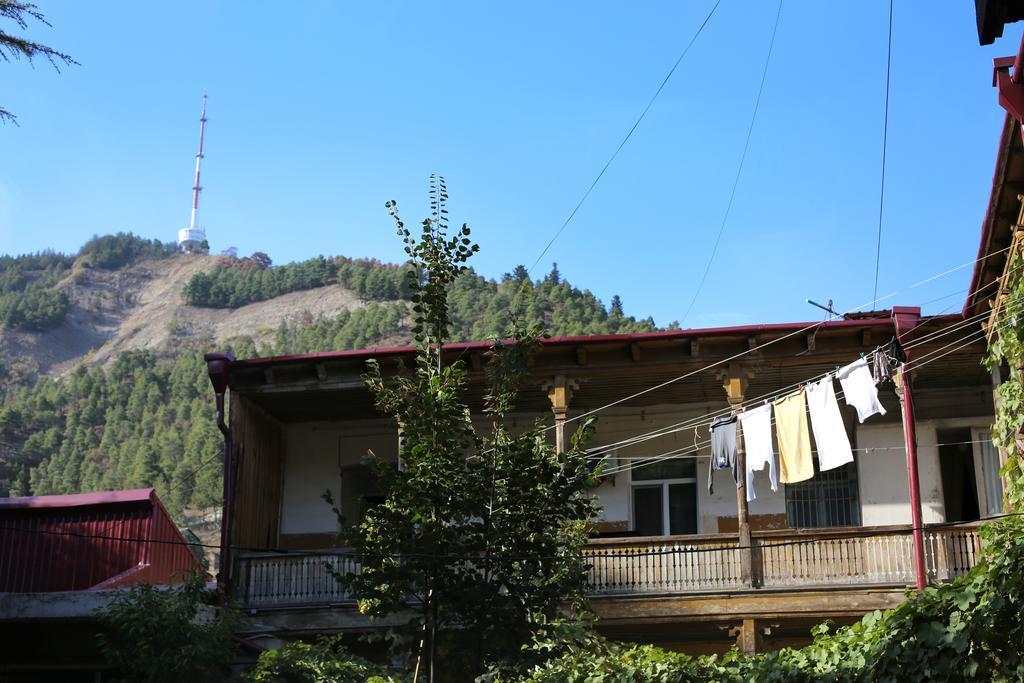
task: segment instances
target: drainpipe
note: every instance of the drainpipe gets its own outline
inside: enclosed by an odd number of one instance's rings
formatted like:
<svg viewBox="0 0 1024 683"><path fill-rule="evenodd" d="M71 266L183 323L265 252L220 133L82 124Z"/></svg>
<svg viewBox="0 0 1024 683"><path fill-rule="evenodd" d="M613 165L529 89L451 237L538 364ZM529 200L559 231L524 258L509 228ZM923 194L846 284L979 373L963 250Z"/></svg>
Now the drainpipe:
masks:
<svg viewBox="0 0 1024 683"><path fill-rule="evenodd" d="M219 568L217 579L218 585L225 595L230 595L231 562L230 553L232 511L234 490L234 471L232 434L225 420L225 396L228 385L228 369L231 362L235 360L233 355L221 353L207 353L204 357L207 364L209 377L215 391L216 403L216 423L224 438L224 459L222 520Z"/></svg>
<svg viewBox="0 0 1024 683"><path fill-rule="evenodd" d="M907 357L907 361L900 373L898 389L902 413L907 461L911 515L912 519L914 560L917 590L923 590L927 585L927 575L924 554L922 506L921 502L917 453L916 422L913 394L912 373L907 371L906 367L911 364L911 353L907 349L907 345L910 340L910 331L916 327L920 318L920 307L898 307L894 306L892 310L896 334Z"/></svg>

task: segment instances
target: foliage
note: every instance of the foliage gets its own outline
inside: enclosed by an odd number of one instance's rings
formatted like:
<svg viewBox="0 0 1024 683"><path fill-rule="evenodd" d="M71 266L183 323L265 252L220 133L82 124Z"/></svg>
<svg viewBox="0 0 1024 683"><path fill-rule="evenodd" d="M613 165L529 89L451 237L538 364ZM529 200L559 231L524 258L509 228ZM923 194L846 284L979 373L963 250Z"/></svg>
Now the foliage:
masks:
<svg viewBox="0 0 1024 683"><path fill-rule="evenodd" d="M210 342L175 336L174 347L160 353L128 351L107 368L80 367L61 379L26 380L34 371L18 359L8 359L0 370L0 495L37 495L153 485L176 518L187 508L205 508L220 499L221 439L213 423L210 390L201 354ZM293 273L283 280L321 282L326 277L370 300L368 304L321 320L306 314L281 325L268 339L259 342L244 336L231 341L238 358L407 344L413 337L412 292L405 274L410 269L373 260L337 257L275 267L268 255L258 252L247 258L225 259L245 279L276 272ZM592 293L574 287L556 271L531 284L521 265L498 281L486 280L465 267L448 288L452 340L485 339L504 332L512 309L518 305L522 327L546 326L557 335L653 330L653 324L621 315L621 301L614 300L610 313ZM76 261L97 268L120 268L142 258L157 258L175 253L175 246L122 233L93 238L75 256L49 251L17 256L0 256L0 320L9 326L41 330L62 322L69 304L58 284L64 283Z"/></svg>
<svg viewBox="0 0 1024 683"><path fill-rule="evenodd" d="M1015 253L1010 262L1008 272L1019 274L1002 305L1002 316L995 325L997 333L993 337L985 363L990 368L999 367L1003 372L1003 381L996 390L997 413L992 432L996 445L1006 451L1008 458L1003 474L1008 481L1024 480L1024 393L1024 319L1020 316L1024 307L1024 279L1019 276L1024 265L1020 254ZM1024 486L1009 488L1006 493L1011 508L1024 511Z"/></svg>
<svg viewBox="0 0 1024 683"><path fill-rule="evenodd" d="M0 461L0 495L39 495L148 486L156 486L164 503L176 517L187 506L204 509L220 500L221 437L215 426L210 386L201 352L185 349L173 362L160 362L152 352L137 351L121 354L110 368L79 366L64 380L42 379L29 387L10 389L0 407L0 441L16 448Z"/></svg>
<svg viewBox="0 0 1024 683"><path fill-rule="evenodd" d="M44 57L58 73L61 65L78 64L69 55L23 37L13 35L0 28L0 59L6 62L24 59L31 63L38 57ZM35 4L18 0L0 0L0 19L6 19L13 22L20 30L27 30L30 19L50 27L50 25ZM15 116L0 106L0 121L17 123Z"/></svg>
<svg viewBox="0 0 1024 683"><path fill-rule="evenodd" d="M469 267L463 268L447 289L448 295L451 341L486 339L504 330L511 312L516 310L524 327L539 325L554 335L646 332L657 329L653 319L640 320L624 314L620 297L614 296L609 311L589 290L580 290L561 277L556 264L548 275L536 281L530 280L525 268L520 266L497 281L480 276ZM220 308L234 308L258 301L267 300L289 292L336 284L354 293L363 301L390 302L393 310L407 311L407 305L396 303L410 301L413 294L405 274L411 265L386 264L374 259L354 259L341 256L326 258L321 256L302 262L272 267L266 254L258 253L246 258L226 257L212 270L195 274L182 289L183 300L190 305ZM362 315L357 309L350 314L357 319ZM325 344L331 340L321 337Z"/></svg>
<svg viewBox="0 0 1024 683"><path fill-rule="evenodd" d="M958 580L910 594L907 600L892 610L868 614L861 621L830 634L826 624L817 628L811 646L748 657L733 651L722 657L693 658L652 647L612 643L593 634L552 630L539 634L530 648L533 657L549 657L518 680L533 682L670 681L892 681L915 680L956 681L1024 681L1024 520L1015 512L1004 518L987 524L982 531L986 541L979 564ZM1004 370L1004 381L998 388L997 414L993 430L994 442L1010 456L1003 472L1012 509L1020 511L1024 502L1024 475L1021 464L1024 445L1024 322L1017 313L1024 302L1024 280L1014 283L995 329L986 364ZM1010 272L1018 271L1019 259L1014 259Z"/></svg>
<svg viewBox="0 0 1024 683"><path fill-rule="evenodd" d="M9 328L19 328L37 331L45 330L62 322L68 309L68 298L63 292L51 289L72 266L74 258L51 251L16 256L0 255L0 321Z"/></svg>
<svg viewBox="0 0 1024 683"><path fill-rule="evenodd" d="M36 331L41 331L63 322L69 307L68 297L64 292L45 289L30 285L20 292L11 292L0 294L0 320L7 326Z"/></svg>
<svg viewBox="0 0 1024 683"><path fill-rule="evenodd" d="M152 683L190 681L196 682L226 680L230 674L229 665L235 653L233 634L240 622L239 612L231 606L211 607L212 594L206 590L202 576L193 576L182 585L168 588L139 584L124 592L114 592L109 606L98 613L100 631L96 636L98 645L106 660L128 681L147 681Z"/></svg>
<svg viewBox="0 0 1024 683"><path fill-rule="evenodd" d="M372 461L386 498L353 527L341 520L341 539L361 557L361 572L337 577L358 595L360 612L377 617L412 612L412 616L395 641L400 652L413 653L421 634L432 634L431 643L418 654L444 652L445 676L464 681L482 671L484 662L516 656L541 623L559 613L565 603L582 607L586 567L580 553L586 542L585 525L595 515L595 503L586 493L593 480L584 451L589 426L580 427L566 453L556 453L539 424L517 436L504 423L525 372L525 361L537 343L536 330L514 329L511 344L493 342L484 408L490 423L481 436L474 427L467 403L466 371L462 362L443 366L439 347L447 341L451 323L448 293L476 249L467 226L448 236L443 181L436 178L432 198L434 217L424 221L420 236L415 238L398 217L394 202L388 202L411 262L406 277L416 318L413 327L417 348L415 366L389 379L372 360L366 380L380 410L401 425L400 466L377 460Z"/></svg>
<svg viewBox="0 0 1024 683"><path fill-rule="evenodd" d="M246 675L246 680L262 683L397 683L405 678L385 668L353 655L344 648L341 636L321 636L315 643L293 642L279 650L268 650L261 654L255 668Z"/></svg>
<svg viewBox="0 0 1024 683"><path fill-rule="evenodd" d="M591 634L573 639L539 638L533 649L557 655L537 666L519 680L531 682L614 681L674 682L679 681L880 681L929 680L934 681L985 680L1014 681L1024 679L1024 657L1020 646L1024 641L1024 572L1024 538L1020 521L1015 518L992 523L984 530L988 542L982 561L971 572L949 584L935 586L914 594L893 610L869 613L860 621L829 635L827 624L816 628L814 643L802 649L786 649L750 658L733 651L724 656L693 658L654 647L612 643Z"/></svg>
<svg viewBox="0 0 1024 683"><path fill-rule="evenodd" d="M114 235L94 236L80 249L79 254L84 264L95 268L114 270L130 264L142 258L160 258L175 254L179 251L174 243L164 243L158 240L149 240L130 233L120 232Z"/></svg>

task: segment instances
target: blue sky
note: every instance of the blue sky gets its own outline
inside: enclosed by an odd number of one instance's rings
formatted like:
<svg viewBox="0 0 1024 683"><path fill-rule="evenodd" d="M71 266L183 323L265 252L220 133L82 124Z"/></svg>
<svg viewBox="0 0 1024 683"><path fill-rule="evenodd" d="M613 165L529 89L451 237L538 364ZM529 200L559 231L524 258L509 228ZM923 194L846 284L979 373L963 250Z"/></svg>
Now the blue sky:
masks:
<svg viewBox="0 0 1024 683"><path fill-rule="evenodd" d="M210 95L201 217L214 250L266 251L279 263L324 253L401 260L402 252L383 204L394 198L408 223L426 215L428 176L438 171L447 177L454 220L469 222L482 248L474 266L490 277L534 261L624 135L711 6L713 1L629 3L395 3L39 2L54 28L32 27L30 36L72 54L82 64L57 74L45 64L0 63L2 105L19 116L20 126L0 126L0 252L74 250L92 235L125 230L170 241L188 219L198 112L204 88ZM805 299L832 300L843 310L873 299L888 2L834 3L786 1L758 118L731 215L707 282L685 327L819 319ZM533 274L542 276L556 260L563 275L607 301L620 293L627 312L665 323L683 316L714 243L740 156L776 8L775 3L725 0L617 160ZM978 47L973 2L896 2L885 214L879 295L975 258L1003 114L991 84L991 58L1015 53L1022 25L1010 26L995 46ZM959 309L970 268L883 301L882 305L915 305L948 295L925 310Z"/></svg>

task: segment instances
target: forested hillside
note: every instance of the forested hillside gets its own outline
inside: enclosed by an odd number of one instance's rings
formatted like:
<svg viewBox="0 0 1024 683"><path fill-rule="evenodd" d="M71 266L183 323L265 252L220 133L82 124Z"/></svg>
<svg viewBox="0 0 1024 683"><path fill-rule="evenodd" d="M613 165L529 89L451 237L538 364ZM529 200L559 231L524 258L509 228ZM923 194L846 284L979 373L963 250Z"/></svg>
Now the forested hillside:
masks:
<svg viewBox="0 0 1024 683"><path fill-rule="evenodd" d="M158 349L124 351L105 365L91 365L87 359L67 376L17 383L10 376L3 380L0 413L0 495L47 494L154 485L173 514L212 506L220 497L221 440L213 420L213 402L202 354L214 345L243 357L348 349L410 342L409 303L401 265L344 257L322 257L276 267L265 253L248 257L220 256L211 267L193 274L181 291L182 305L233 309L300 290L343 288L363 302L333 316L294 315L282 319L272 334L239 334L223 344L185 332L171 334L169 341ZM542 322L553 335L637 332L655 329L654 321L625 316L617 296L607 309L591 292L571 285L554 267L543 279L531 280L521 266L496 281L469 271L456 282L450 294L456 339L484 339L503 332L513 309L529 322ZM72 278L76 268L118 269L139 258L196 258L176 255L171 246L126 235L94 238L75 256L47 253L0 260L0 314L4 293L61 292L62 278ZM27 324L5 318L4 325Z"/></svg>

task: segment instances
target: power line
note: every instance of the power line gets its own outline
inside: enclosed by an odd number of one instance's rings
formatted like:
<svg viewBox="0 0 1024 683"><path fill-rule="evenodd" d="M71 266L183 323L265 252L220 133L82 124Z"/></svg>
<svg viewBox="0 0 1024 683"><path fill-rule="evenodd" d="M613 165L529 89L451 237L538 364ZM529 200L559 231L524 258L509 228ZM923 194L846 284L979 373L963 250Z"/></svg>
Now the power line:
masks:
<svg viewBox="0 0 1024 683"><path fill-rule="evenodd" d="M874 295L877 296L880 260L880 253L882 233L886 163L887 141L887 133L889 106L892 45L893 11L893 0L889 1L888 27L887 58L884 112L882 151L880 181L880 187L876 252L876 260L874 286Z"/></svg>
<svg viewBox="0 0 1024 683"><path fill-rule="evenodd" d="M657 89L634 123L571 212L527 271L528 274L534 269L575 216L610 166L636 130L686 55L699 37L719 6L722 0L717 0L706 16Z"/></svg>
<svg viewBox="0 0 1024 683"><path fill-rule="evenodd" d="M869 305L874 305L883 300L890 298L903 291L916 288L942 277L1007 251L1010 246L930 276L911 285L847 310L839 316L832 316L748 349L665 381L576 416L566 419L563 424L579 420L677 382L759 351L765 348L822 326L836 318L859 310ZM548 425L543 431L554 429L557 425Z"/></svg>
<svg viewBox="0 0 1024 683"><path fill-rule="evenodd" d="M606 444L589 450L587 458L596 459L605 452L622 447L628 447L652 439L687 430L704 423L718 416L727 414L736 409L741 409L758 403L764 399L779 395L802 384L806 384L835 372L829 370L753 398L744 400L739 407L729 406L670 425L645 432L610 444ZM961 321L949 327L940 329L923 336L903 347L908 350L971 326L990 314L986 311ZM928 320L921 320L910 332L925 324ZM980 290L988 286L988 284L978 288Z"/></svg>
<svg viewBox="0 0 1024 683"><path fill-rule="evenodd" d="M695 440L694 444L659 454L635 459L641 461L618 466L610 469L602 474L606 476L642 467L673 458L679 453L690 452L706 447L710 444L710 439L699 443ZM926 359L960 342L967 341L948 352L924 362L912 361L907 364L911 370L917 367L921 367L956 352L969 345L981 340L984 336L984 331L975 331L922 357ZM837 398L843 397L843 391L837 392ZM772 416L772 425L776 419Z"/></svg>
<svg viewBox="0 0 1024 683"><path fill-rule="evenodd" d="M684 314L679 322L683 323L691 312L704 285L718 250L733 204L752 136L774 45L782 9L782 0L779 0L778 7L759 86L739 163L726 207L713 248L697 288Z"/></svg>

